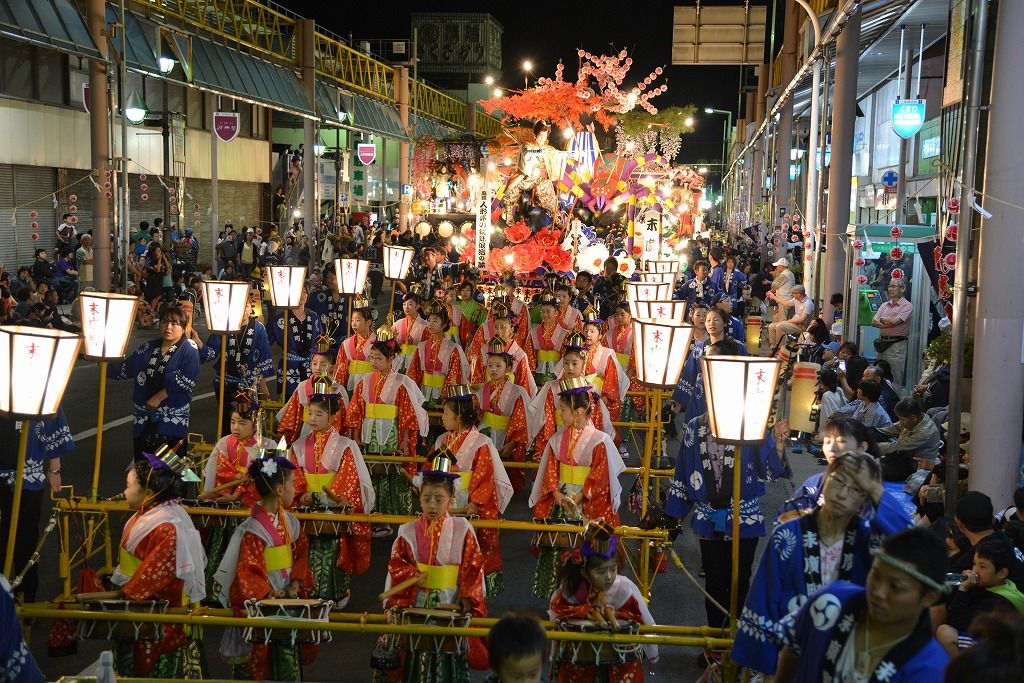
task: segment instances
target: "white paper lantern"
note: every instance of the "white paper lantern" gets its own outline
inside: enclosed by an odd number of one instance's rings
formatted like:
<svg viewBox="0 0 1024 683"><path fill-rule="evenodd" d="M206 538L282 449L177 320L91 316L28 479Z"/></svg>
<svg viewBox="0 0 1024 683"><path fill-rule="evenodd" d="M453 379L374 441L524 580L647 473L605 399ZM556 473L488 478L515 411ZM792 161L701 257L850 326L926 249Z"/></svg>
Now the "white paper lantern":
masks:
<svg viewBox="0 0 1024 683"><path fill-rule="evenodd" d="M355 295L363 292L370 264L367 260L347 258L334 259L337 285L340 293L346 295Z"/></svg>
<svg viewBox="0 0 1024 683"><path fill-rule="evenodd" d="M432 232L432 227L430 223L426 221L420 221L415 227L416 233L421 237L426 237Z"/></svg>
<svg viewBox="0 0 1024 683"><path fill-rule="evenodd" d="M415 252L414 248L401 246L386 245L383 247L384 253L383 265L385 278L395 280L404 279L407 275Z"/></svg>
<svg viewBox="0 0 1024 683"><path fill-rule="evenodd" d="M798 362L793 367L790 395L788 419L792 430L810 433L814 432L816 428L816 415L814 409L816 402L816 391L818 383L818 377L821 367L818 363Z"/></svg>
<svg viewBox="0 0 1024 683"><path fill-rule="evenodd" d="M306 266L267 266L266 271L266 282L270 293L272 305L276 307L291 308L299 306L306 277Z"/></svg>
<svg viewBox="0 0 1024 683"><path fill-rule="evenodd" d="M84 343L83 356L90 360L102 361L117 360L125 357L127 344L130 337L139 301L137 296L92 291L81 293L78 299L81 317Z"/></svg>
<svg viewBox="0 0 1024 683"><path fill-rule="evenodd" d="M250 286L248 282L232 281L202 281L204 304L203 308L207 327L211 333L220 334L232 334L242 329L247 321L250 308L249 299L249 292Z"/></svg>
<svg viewBox="0 0 1024 683"><path fill-rule="evenodd" d="M57 330L16 325L12 326L0 326L0 414L14 418L35 419L51 417L56 414L76 360L81 342L79 335Z"/></svg>
<svg viewBox="0 0 1024 683"><path fill-rule="evenodd" d="M646 386L664 388L675 387L686 359L693 332L693 326L680 321L633 318L634 344L634 351L636 355L637 379Z"/></svg>
<svg viewBox="0 0 1024 683"><path fill-rule="evenodd" d="M671 283L652 283L628 281L624 283L628 302L630 303L631 314L635 317L639 317L634 302L639 301L663 301L671 299L672 289Z"/></svg>
<svg viewBox="0 0 1024 683"><path fill-rule="evenodd" d="M711 434L718 442L737 445L751 445L760 443L763 439L782 362L775 359L745 356L725 356L705 355L701 360Z"/></svg>
<svg viewBox="0 0 1024 683"><path fill-rule="evenodd" d="M449 221L446 220L439 223L437 231L438 231L438 235L442 238L449 238L454 232L454 225Z"/></svg>
<svg viewBox="0 0 1024 683"><path fill-rule="evenodd" d="M680 267L680 264L678 260L649 260L646 262L650 272L663 273L671 273L674 275L678 275Z"/></svg>
<svg viewBox="0 0 1024 683"><path fill-rule="evenodd" d="M636 273L638 274L641 282L660 283L666 283L673 284L676 276L674 273L668 272L647 272L641 271Z"/></svg>
<svg viewBox="0 0 1024 683"><path fill-rule="evenodd" d="M631 315L640 318L685 322L689 302L676 300L667 300L665 301L630 301Z"/></svg>

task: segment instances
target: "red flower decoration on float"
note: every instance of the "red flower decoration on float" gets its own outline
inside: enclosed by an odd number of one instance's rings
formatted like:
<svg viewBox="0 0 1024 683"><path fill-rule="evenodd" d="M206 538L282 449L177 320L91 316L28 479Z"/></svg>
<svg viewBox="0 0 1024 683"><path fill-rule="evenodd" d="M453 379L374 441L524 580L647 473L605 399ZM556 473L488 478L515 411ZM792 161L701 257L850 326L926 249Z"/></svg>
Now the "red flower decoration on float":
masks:
<svg viewBox="0 0 1024 683"><path fill-rule="evenodd" d="M557 246L545 252L544 260L554 271L565 272L571 269L573 259L571 253L558 246Z"/></svg>
<svg viewBox="0 0 1024 683"><path fill-rule="evenodd" d="M510 249L502 248L496 248L491 250L486 259L486 265L488 270L499 273L512 270L513 265L512 262L513 257Z"/></svg>
<svg viewBox="0 0 1024 683"><path fill-rule="evenodd" d="M466 248L461 252L459 260L460 263L473 263L475 259L475 249Z"/></svg>
<svg viewBox="0 0 1024 683"><path fill-rule="evenodd" d="M561 241L561 230L555 230L553 231L549 228L544 228L536 233L535 239L539 247L546 252L559 245Z"/></svg>
<svg viewBox="0 0 1024 683"><path fill-rule="evenodd" d="M643 250L641 246L636 246L636 244L633 248L633 254L634 256L638 256L642 254Z"/></svg>
<svg viewBox="0 0 1024 683"><path fill-rule="evenodd" d="M532 232L529 226L524 221L520 221L506 228L505 233L505 239L513 244L518 244L526 240L531 236Z"/></svg>
<svg viewBox="0 0 1024 683"><path fill-rule="evenodd" d="M471 228L467 228L462 230L462 236L469 242L475 242L475 229Z"/></svg>
<svg viewBox="0 0 1024 683"><path fill-rule="evenodd" d="M515 268L517 272L532 272L542 265L544 260L544 253L534 241L530 241L513 247L513 252Z"/></svg>

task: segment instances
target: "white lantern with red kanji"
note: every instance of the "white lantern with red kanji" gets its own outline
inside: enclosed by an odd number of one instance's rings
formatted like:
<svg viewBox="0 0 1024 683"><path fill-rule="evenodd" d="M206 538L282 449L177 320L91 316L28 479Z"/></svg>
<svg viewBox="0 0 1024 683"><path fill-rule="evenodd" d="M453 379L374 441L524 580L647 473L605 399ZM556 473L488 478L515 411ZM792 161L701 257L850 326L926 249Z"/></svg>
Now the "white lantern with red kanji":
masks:
<svg viewBox="0 0 1024 683"><path fill-rule="evenodd" d="M306 266L267 266L266 275L270 293L272 305L276 307L294 308L300 305L304 285L306 277Z"/></svg>
<svg viewBox="0 0 1024 683"><path fill-rule="evenodd" d="M0 327L0 414L13 418L34 419L48 418L56 415L78 353L81 342L79 335L53 329L13 325Z"/></svg>
<svg viewBox="0 0 1024 683"><path fill-rule="evenodd" d="M348 258L334 259L337 286L340 293L346 295L355 295L363 292L370 264L367 260Z"/></svg>
<svg viewBox="0 0 1024 683"><path fill-rule="evenodd" d="M681 371L685 362L693 332L693 326L680 321L634 318L632 322L634 334L634 350L636 355L637 379L646 386L658 388L669 388L677 385Z"/></svg>
<svg viewBox="0 0 1024 683"><path fill-rule="evenodd" d="M661 301L670 300L672 293L672 282L639 282L629 281L624 283L628 301L630 304L631 314L635 317L639 317L633 302L642 301Z"/></svg>
<svg viewBox="0 0 1024 683"><path fill-rule="evenodd" d="M701 360L711 434L718 442L736 445L751 445L759 443L763 440L782 363L778 359L747 356L727 356L705 355Z"/></svg>
<svg viewBox="0 0 1024 683"><path fill-rule="evenodd" d="M677 260L647 260L647 265L649 272L660 273L670 273L674 276L678 274L680 267L680 262Z"/></svg>
<svg viewBox="0 0 1024 683"><path fill-rule="evenodd" d="M637 301L631 302L631 309L636 311L635 317L641 318L685 322L687 313L688 302L676 300L666 300L664 301Z"/></svg>
<svg viewBox="0 0 1024 683"><path fill-rule="evenodd" d="M83 339L84 343L83 356L89 360L108 361L124 358L138 306L138 297L122 294L90 291L81 293L78 299L80 309Z"/></svg>
<svg viewBox="0 0 1024 683"><path fill-rule="evenodd" d="M204 304L203 308L208 329L211 333L220 334L232 334L242 329L246 322L250 308L249 299L249 292L250 286L248 282L211 280L202 282Z"/></svg>
<svg viewBox="0 0 1024 683"><path fill-rule="evenodd" d="M386 245L383 247L384 253L383 265L385 277L392 280L397 280L404 279L407 275L415 252L414 248L394 245Z"/></svg>

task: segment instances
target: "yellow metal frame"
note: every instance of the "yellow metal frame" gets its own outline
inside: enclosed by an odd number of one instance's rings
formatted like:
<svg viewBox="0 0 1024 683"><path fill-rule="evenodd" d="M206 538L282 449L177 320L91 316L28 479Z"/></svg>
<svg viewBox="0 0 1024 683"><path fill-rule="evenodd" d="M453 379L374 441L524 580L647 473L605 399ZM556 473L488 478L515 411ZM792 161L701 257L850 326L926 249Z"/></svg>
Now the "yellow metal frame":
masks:
<svg viewBox="0 0 1024 683"><path fill-rule="evenodd" d="M410 103L415 106L415 113L433 117L450 124L460 129L467 129L467 107L466 103L420 81L410 79Z"/></svg>

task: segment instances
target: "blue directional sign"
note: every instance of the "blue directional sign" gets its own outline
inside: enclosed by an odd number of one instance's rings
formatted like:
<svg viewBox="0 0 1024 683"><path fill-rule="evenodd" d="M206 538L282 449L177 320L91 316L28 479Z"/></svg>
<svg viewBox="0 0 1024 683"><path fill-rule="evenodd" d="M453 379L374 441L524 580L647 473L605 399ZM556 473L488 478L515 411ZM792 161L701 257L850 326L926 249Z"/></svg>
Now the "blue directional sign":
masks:
<svg viewBox="0 0 1024 683"><path fill-rule="evenodd" d="M915 135L922 127L925 120L925 100L920 99L897 100L892 106L892 126L895 133L904 139L908 139Z"/></svg>
<svg viewBox="0 0 1024 683"><path fill-rule="evenodd" d="M895 186L898 181L898 175L895 171L891 170L883 174L881 178L884 185L889 186Z"/></svg>

